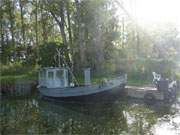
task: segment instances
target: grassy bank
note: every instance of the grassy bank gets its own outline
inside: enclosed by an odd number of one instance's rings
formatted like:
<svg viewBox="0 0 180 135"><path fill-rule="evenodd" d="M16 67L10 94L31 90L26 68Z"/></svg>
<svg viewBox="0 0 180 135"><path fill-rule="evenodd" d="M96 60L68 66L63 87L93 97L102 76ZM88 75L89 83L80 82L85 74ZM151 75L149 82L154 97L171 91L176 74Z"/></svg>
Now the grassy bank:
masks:
<svg viewBox="0 0 180 135"><path fill-rule="evenodd" d="M37 75L38 68L37 66L33 66L25 65L21 63L12 63L14 64L2 65L1 66L1 73L0 80L1 88L1 92L3 96L9 96L18 97L23 96L21 97L28 96L31 94L31 93L36 84L37 78L38 80Z"/></svg>
<svg viewBox="0 0 180 135"><path fill-rule="evenodd" d="M1 74L0 79L1 85L6 84L13 84L15 81L20 80L32 80L36 81L37 80L37 76L38 66L32 66L24 65L20 63L16 63L12 64L6 65L1 65Z"/></svg>
<svg viewBox="0 0 180 135"><path fill-rule="evenodd" d="M152 78L153 80L152 71L157 71L161 69L161 72L165 74L168 78L173 75L175 74L176 78L179 79L180 79L180 73L178 72L174 73L172 69L175 69L167 66L168 65L172 65L167 62L164 62L165 64L160 63L155 61L156 62L148 61L146 62L142 61L138 61L133 63L132 63L125 68L123 68L127 70L128 71L122 70L128 74L128 81L127 85L143 86L144 85L152 84ZM11 64L5 65L0 65L1 67L1 73L0 80L1 84L13 84L15 81L20 80L32 80L37 81L38 79L38 73L39 67L38 65L34 66L24 64L19 62L16 62ZM92 82L95 83L100 83L104 78L108 78L108 79L118 75L118 74L114 72L114 74L108 73L105 72L103 75L98 75L98 73L92 71ZM79 83L84 83L84 79L83 74L82 72L80 76L80 74L76 75L76 78ZM160 66L157 64L160 64L162 68L159 69ZM122 68L122 65L126 65L125 64L121 64L121 66Z"/></svg>
<svg viewBox="0 0 180 135"><path fill-rule="evenodd" d="M148 80L141 80L133 79L129 78L127 84L127 85L138 86L142 86L152 84L152 82Z"/></svg>
<svg viewBox="0 0 180 135"><path fill-rule="evenodd" d="M148 85L152 84L152 80L148 79L143 79L136 77L138 78L134 78L130 76L129 78L128 76L127 85L140 86ZM91 79L92 83L95 84L101 83L104 79L110 79L114 77L118 77L115 75L111 75L107 76L102 76L104 77L100 76L92 76ZM80 78L80 76L76 78L79 83L82 84L84 83L84 78L82 75Z"/></svg>
<svg viewBox="0 0 180 135"><path fill-rule="evenodd" d="M6 84L12 84L16 81L21 80L30 80L37 81L37 77L36 74L26 73L28 74L14 75L5 75L0 77L0 79L1 85Z"/></svg>
<svg viewBox="0 0 180 135"><path fill-rule="evenodd" d="M21 65L17 64L19 65L13 65L7 66L7 65L2 68L1 72L0 81L2 85L5 84L14 84L15 81L22 80L30 80L37 81L38 79L38 67L28 67ZM129 77L128 78L128 85L132 85L139 86L145 85L150 83L152 82L146 79L143 79L136 77L137 78ZM102 82L102 80L106 78L109 79L118 75L95 76L97 75L92 74L91 80L92 78L92 83L95 84ZM81 76L77 76L76 78L79 84L83 84L84 82L84 78L82 74Z"/></svg>

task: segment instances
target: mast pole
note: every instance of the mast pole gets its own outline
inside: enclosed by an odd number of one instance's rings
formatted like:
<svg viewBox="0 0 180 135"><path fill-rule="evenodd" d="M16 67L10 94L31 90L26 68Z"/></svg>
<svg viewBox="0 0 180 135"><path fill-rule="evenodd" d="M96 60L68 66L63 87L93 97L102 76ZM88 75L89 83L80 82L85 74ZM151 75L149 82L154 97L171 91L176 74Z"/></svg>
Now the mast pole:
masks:
<svg viewBox="0 0 180 135"><path fill-rule="evenodd" d="M61 60L60 62L61 56L60 51L56 48L57 53L58 57L58 67L61 67Z"/></svg>

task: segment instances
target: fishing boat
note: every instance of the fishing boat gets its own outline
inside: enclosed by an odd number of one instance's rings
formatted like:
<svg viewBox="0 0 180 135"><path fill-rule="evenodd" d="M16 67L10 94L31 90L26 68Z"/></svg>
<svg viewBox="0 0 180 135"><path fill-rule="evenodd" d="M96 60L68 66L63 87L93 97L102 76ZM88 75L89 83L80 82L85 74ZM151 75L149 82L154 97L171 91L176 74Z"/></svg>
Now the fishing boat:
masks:
<svg viewBox="0 0 180 135"><path fill-rule="evenodd" d="M112 99L119 97L120 94L124 88L126 84L127 80L127 75L123 74L119 76L108 80L109 79L104 79L101 83L97 84L92 84L91 81L90 68L88 68L84 69L84 84L82 85L77 84L70 82L69 77L69 68L59 67L49 67L45 68L42 68L39 72L39 83L38 88L41 95L46 98L60 99L65 100L72 100L70 101L77 100L83 100L81 99L88 101L96 99L103 99L107 100Z"/></svg>
<svg viewBox="0 0 180 135"><path fill-rule="evenodd" d="M72 101L77 100L92 101L94 101L98 99L104 100L103 99L107 100L114 99L120 96L120 94L124 88L126 84L127 80L127 76L126 74L122 74L118 76L108 80L109 79L104 79L98 84L92 84L91 81L91 69L89 68L85 68L84 71L84 84L79 84L72 71L69 67L64 58L61 54L63 54L62 50L56 50L57 54L55 55L55 59L57 56L58 60L54 60L58 62L58 67L50 67L42 68L39 72L39 80L38 89L40 93L41 96L47 99L58 99Z"/></svg>

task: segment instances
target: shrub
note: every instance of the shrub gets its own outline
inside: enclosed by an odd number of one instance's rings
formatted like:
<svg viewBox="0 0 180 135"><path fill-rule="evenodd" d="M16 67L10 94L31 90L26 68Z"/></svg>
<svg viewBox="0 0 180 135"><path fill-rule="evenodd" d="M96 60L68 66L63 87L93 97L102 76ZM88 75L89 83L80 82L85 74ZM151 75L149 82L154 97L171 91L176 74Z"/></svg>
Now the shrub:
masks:
<svg viewBox="0 0 180 135"><path fill-rule="evenodd" d="M11 82L18 79L25 78L30 79L37 80L37 74L39 67L38 65L34 66L30 66L24 65L23 64L19 62L14 62L16 63L11 63L7 65L1 65L1 73L0 80L3 82Z"/></svg>
<svg viewBox="0 0 180 135"><path fill-rule="evenodd" d="M125 72L129 75L128 76L129 79L140 80L144 81L145 80L151 81L153 78L152 73L153 71L158 73L162 75L162 77L166 78L170 78L176 74L178 68L176 63L172 61L167 60L163 60L147 59L137 59L133 60L118 60L120 61L116 64L117 66L116 70L120 70Z"/></svg>
<svg viewBox="0 0 180 135"><path fill-rule="evenodd" d="M39 53L40 57L39 64L43 67L57 66L56 65L54 58L55 54L57 53L56 49L60 47L59 46L57 43L52 42L50 43L46 43L39 46Z"/></svg>
<svg viewBox="0 0 180 135"><path fill-rule="evenodd" d="M7 75L19 75L24 74L32 70L34 68L30 66L25 66L20 62L14 62L16 63L11 63L7 65L1 65L1 74L2 76Z"/></svg>

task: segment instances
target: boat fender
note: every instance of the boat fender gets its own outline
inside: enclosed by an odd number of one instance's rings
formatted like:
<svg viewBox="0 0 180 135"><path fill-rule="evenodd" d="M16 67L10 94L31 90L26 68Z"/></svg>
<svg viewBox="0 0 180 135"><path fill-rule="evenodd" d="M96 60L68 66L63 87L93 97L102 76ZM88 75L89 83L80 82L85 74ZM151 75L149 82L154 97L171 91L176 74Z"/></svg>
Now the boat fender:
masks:
<svg viewBox="0 0 180 135"><path fill-rule="evenodd" d="M42 85L37 85L37 88L40 88L41 86Z"/></svg>
<svg viewBox="0 0 180 135"><path fill-rule="evenodd" d="M70 87L75 87L75 85L72 81L70 84Z"/></svg>

